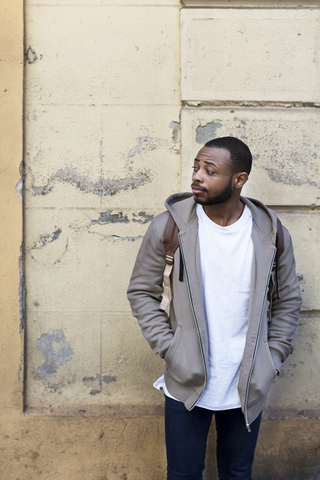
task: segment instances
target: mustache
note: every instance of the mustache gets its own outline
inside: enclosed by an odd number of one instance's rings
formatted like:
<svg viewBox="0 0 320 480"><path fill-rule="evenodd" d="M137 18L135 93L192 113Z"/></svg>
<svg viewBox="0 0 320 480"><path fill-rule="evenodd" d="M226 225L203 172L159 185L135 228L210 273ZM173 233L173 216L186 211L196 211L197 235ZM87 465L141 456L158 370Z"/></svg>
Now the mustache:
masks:
<svg viewBox="0 0 320 480"><path fill-rule="evenodd" d="M201 187L199 187L201 186L195 183L192 183L191 186L192 189L193 187L205 192L207 191L207 190Z"/></svg>

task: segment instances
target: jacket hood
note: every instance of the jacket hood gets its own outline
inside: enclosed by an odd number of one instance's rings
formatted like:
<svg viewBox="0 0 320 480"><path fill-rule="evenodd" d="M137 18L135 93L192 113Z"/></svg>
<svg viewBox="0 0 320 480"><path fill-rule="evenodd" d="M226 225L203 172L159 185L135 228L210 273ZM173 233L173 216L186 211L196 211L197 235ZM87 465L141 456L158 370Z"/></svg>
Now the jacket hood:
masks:
<svg viewBox="0 0 320 480"><path fill-rule="evenodd" d="M274 211L265 206L263 203L255 199L240 196L241 201L249 208L252 214L253 221L257 229L265 240L274 246L277 230L277 217ZM170 212L176 223L180 231L181 231L191 223L195 219L196 213L196 204L192 192L186 192L182 193L179 193L169 196L165 203L166 208Z"/></svg>

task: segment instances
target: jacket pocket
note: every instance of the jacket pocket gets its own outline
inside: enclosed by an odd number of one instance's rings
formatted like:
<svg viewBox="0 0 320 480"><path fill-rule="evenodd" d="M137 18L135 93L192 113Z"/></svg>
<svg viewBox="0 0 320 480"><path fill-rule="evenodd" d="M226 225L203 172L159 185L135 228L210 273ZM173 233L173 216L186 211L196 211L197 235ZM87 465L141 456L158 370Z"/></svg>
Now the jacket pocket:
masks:
<svg viewBox="0 0 320 480"><path fill-rule="evenodd" d="M264 397L266 397L270 388L272 381L276 378L277 374L275 366L273 362L269 346L267 342L260 342L254 366L250 383L248 405L251 406L259 400Z"/></svg>
<svg viewBox="0 0 320 480"><path fill-rule="evenodd" d="M178 327L173 338L173 339L165 356L166 364L166 375L173 379L176 382L183 385L196 386L201 386L204 382L205 376L203 363L197 334L194 328L184 327Z"/></svg>
<svg viewBox="0 0 320 480"><path fill-rule="evenodd" d="M181 327L178 326L175 332L168 349L164 357L164 358L166 362L170 362L175 352L180 340L181 334Z"/></svg>

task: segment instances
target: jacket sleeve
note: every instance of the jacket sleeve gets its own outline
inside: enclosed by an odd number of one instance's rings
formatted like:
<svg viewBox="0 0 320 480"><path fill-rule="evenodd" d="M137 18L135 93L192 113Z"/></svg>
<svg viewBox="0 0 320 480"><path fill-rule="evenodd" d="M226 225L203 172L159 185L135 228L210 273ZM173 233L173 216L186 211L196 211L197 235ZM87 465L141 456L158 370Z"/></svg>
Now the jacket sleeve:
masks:
<svg viewBox="0 0 320 480"><path fill-rule="evenodd" d="M268 340L270 349L276 369L281 371L281 365L293 350L293 340L295 331L298 324L300 307L302 302L300 291L300 286L295 267L295 262L291 238L287 230L284 227L284 235L285 247L283 252L278 261L278 285L279 299L275 287L272 296L271 319L268 330Z"/></svg>
<svg viewBox="0 0 320 480"><path fill-rule="evenodd" d="M165 261L166 252L162 241L167 220L169 214L165 213L153 219L145 235L137 257L131 278L127 294L133 314L137 319L143 334L153 351L163 359L170 344L174 333L171 327L167 313L159 309L162 297L163 289L163 274L166 262Z"/></svg>

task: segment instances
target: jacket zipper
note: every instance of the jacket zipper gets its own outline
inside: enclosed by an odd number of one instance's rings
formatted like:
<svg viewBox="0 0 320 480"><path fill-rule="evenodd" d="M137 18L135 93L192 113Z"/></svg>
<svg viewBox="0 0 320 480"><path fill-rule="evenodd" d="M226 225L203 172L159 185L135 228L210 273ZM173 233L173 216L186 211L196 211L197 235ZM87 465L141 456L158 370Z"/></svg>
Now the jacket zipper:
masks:
<svg viewBox="0 0 320 480"><path fill-rule="evenodd" d="M260 319L257 337L255 347L254 354L250 370L247 384L246 393L245 403L244 407L245 413L245 417L246 425L248 432L251 432L250 425L248 421L248 416L247 405L249 392L249 388L253 370L256 357L257 353L258 345L260 337L262 323L262 319L264 312L266 303L268 287L269 284L272 271L273 264L277 249L275 249L268 277L263 306L261 314Z"/></svg>
<svg viewBox="0 0 320 480"><path fill-rule="evenodd" d="M185 271L186 275L187 285L189 298L192 310L192 312L197 333L199 342L202 359L204 369L205 379L204 386L199 397L198 398L194 403L189 410L190 411L192 410L201 397L207 383L207 375L204 357L204 355L201 338L199 329L194 310L190 289L187 270L183 253L182 246L180 240L180 234L179 236L179 245Z"/></svg>

